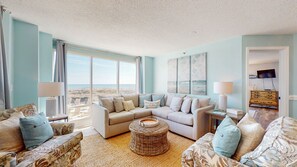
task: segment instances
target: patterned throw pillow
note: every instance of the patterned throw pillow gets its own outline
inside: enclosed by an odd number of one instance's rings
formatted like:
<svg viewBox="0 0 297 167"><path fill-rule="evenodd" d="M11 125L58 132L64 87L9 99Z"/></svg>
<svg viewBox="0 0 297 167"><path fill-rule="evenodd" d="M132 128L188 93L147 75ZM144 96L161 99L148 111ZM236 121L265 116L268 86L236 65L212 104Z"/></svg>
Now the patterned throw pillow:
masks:
<svg viewBox="0 0 297 167"><path fill-rule="evenodd" d="M157 108L160 107L160 100L154 101L150 101L144 100L144 108L149 109Z"/></svg>
<svg viewBox="0 0 297 167"><path fill-rule="evenodd" d="M241 157L242 156L247 153L254 150L260 143L262 140L264 133L265 135L265 131L262 127L261 124L258 123L247 113L241 120L237 125L239 128L241 132L241 138L239 144L235 153L232 158L238 161L239 161Z"/></svg>
<svg viewBox="0 0 297 167"><path fill-rule="evenodd" d="M181 110L182 112L187 114L190 113L191 106L192 100L191 98L187 97L186 97L183 102L181 108Z"/></svg>
<svg viewBox="0 0 297 167"><path fill-rule="evenodd" d="M246 165L251 166L286 166L292 162L294 166L294 161L296 161L297 153L297 120L293 118L287 117L280 117L269 124L265 134L261 142L255 150L246 154L242 156L240 162Z"/></svg>
<svg viewBox="0 0 297 167"><path fill-rule="evenodd" d="M170 105L170 109L171 109L176 112L180 111L183 99L182 97L173 97Z"/></svg>
<svg viewBox="0 0 297 167"><path fill-rule="evenodd" d="M123 104L124 98L122 97L116 97L115 96L114 101L115 112L120 112L124 110L124 108Z"/></svg>
<svg viewBox="0 0 297 167"><path fill-rule="evenodd" d="M134 104L132 100L128 100L130 101L123 101L123 104L125 111L129 111L135 109L135 108Z"/></svg>
<svg viewBox="0 0 297 167"><path fill-rule="evenodd" d="M148 101L152 101L152 95L150 94L142 94L144 95L139 95L139 107L143 108L144 106L144 100Z"/></svg>

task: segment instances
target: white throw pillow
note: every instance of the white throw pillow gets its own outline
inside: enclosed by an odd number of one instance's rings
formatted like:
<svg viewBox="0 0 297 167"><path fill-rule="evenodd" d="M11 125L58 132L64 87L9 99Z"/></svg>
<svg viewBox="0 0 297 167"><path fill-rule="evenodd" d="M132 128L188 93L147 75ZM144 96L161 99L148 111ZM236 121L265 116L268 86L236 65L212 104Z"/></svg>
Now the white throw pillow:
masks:
<svg viewBox="0 0 297 167"><path fill-rule="evenodd" d="M160 105L161 100L154 101L150 101L144 100L144 108L149 109L157 108L161 106Z"/></svg>
<svg viewBox="0 0 297 167"><path fill-rule="evenodd" d="M199 99L197 98L193 98L192 101L191 108L191 112L194 113L194 111L200 108L200 106Z"/></svg>
<svg viewBox="0 0 297 167"><path fill-rule="evenodd" d="M192 100L192 99L188 97L186 98L185 98L183 102L181 107L181 111L187 114L190 113L191 106Z"/></svg>
<svg viewBox="0 0 297 167"><path fill-rule="evenodd" d="M172 110L177 112L180 111L183 99L182 97L173 97L170 105L170 109L172 109Z"/></svg>
<svg viewBox="0 0 297 167"><path fill-rule="evenodd" d="M239 161L241 157L242 156L247 153L254 150L260 143L265 133L265 131L262 127L261 124L258 123L247 113L241 120L237 125L241 132L241 138L236 151L234 155L233 154L233 159Z"/></svg>

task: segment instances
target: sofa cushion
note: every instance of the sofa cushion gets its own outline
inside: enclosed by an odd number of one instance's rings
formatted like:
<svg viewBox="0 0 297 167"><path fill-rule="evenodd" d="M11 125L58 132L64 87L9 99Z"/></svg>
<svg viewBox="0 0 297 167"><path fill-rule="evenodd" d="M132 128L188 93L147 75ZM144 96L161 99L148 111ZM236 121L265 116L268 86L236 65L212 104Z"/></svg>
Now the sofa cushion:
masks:
<svg viewBox="0 0 297 167"><path fill-rule="evenodd" d="M190 113L191 106L192 100L191 98L185 98L183 102L181 107L181 111L187 114Z"/></svg>
<svg viewBox="0 0 297 167"><path fill-rule="evenodd" d="M132 112L134 114L134 118L136 119L145 117L153 115L152 114L152 110L150 109L139 108L135 108L135 109L129 111Z"/></svg>
<svg viewBox="0 0 297 167"><path fill-rule="evenodd" d="M225 118L218 127L216 131L212 142L214 150L217 154L228 157L229 158L234 154L236 150L241 137L241 133L240 130L229 116L226 116Z"/></svg>
<svg viewBox="0 0 297 167"><path fill-rule="evenodd" d="M151 109L160 107L160 100L154 101L150 101L144 100L144 108L147 109Z"/></svg>
<svg viewBox="0 0 297 167"><path fill-rule="evenodd" d="M19 118L20 123L20 127L25 145L28 150L34 149L49 139L53 137L54 133L53 134L53 130L49 123L47 118L46 118L44 113L39 113L38 115L26 117L24 118Z"/></svg>
<svg viewBox="0 0 297 167"><path fill-rule="evenodd" d="M125 111L121 111L123 112L117 112L119 113L114 112L109 114L109 124L112 125L125 122L132 121L134 118L134 113Z"/></svg>
<svg viewBox="0 0 297 167"><path fill-rule="evenodd" d="M242 156L240 162L247 165L254 166L285 166L290 163L296 160L297 154L297 120L289 117L281 117L271 122L267 129L262 141L254 151L246 154Z"/></svg>
<svg viewBox="0 0 297 167"><path fill-rule="evenodd" d="M150 94L141 94L143 95L139 95L139 107L143 108L144 106L144 100L151 101L152 101L152 95Z"/></svg>
<svg viewBox="0 0 297 167"><path fill-rule="evenodd" d="M124 98L122 97L114 97L114 104L115 112L120 112L124 110L124 108L123 104Z"/></svg>
<svg viewBox="0 0 297 167"><path fill-rule="evenodd" d="M160 100L160 105L161 107L165 106L165 94L152 94L152 101L155 101Z"/></svg>
<svg viewBox="0 0 297 167"><path fill-rule="evenodd" d="M152 109L152 113L155 117L156 116L166 119L168 118L168 114L172 112L175 112L173 111L168 107L166 106L158 108L155 109Z"/></svg>
<svg viewBox="0 0 297 167"><path fill-rule="evenodd" d="M22 135L20 130L19 121L20 117L21 118L25 116L20 112L15 112L10 115L10 118L6 119L7 120L0 121L0 151L13 152L18 152L24 149L25 147L24 143L23 142Z"/></svg>
<svg viewBox="0 0 297 167"><path fill-rule="evenodd" d="M261 124L258 123L247 113L240 121L237 125L239 128L241 132L241 138L239 144L235 153L232 158L238 161L239 161L241 157L242 156L247 153L254 150L260 143L262 140L264 133L265 135L265 131L262 127Z"/></svg>
<svg viewBox="0 0 297 167"><path fill-rule="evenodd" d="M137 94L124 94L121 96L123 96L125 101L127 101L132 100L135 107L139 107L139 95Z"/></svg>
<svg viewBox="0 0 297 167"><path fill-rule="evenodd" d="M179 97L173 97L170 105L170 109L176 112L180 111L183 100L183 98Z"/></svg>
<svg viewBox="0 0 297 167"><path fill-rule="evenodd" d="M169 113L168 116L168 120L172 120L171 121L186 125L193 126L193 116L192 114L188 114L181 112L171 112L173 113Z"/></svg>
<svg viewBox="0 0 297 167"><path fill-rule="evenodd" d="M115 111L114 106L113 97L100 97L99 100L100 105L107 109L109 113L113 112Z"/></svg>
<svg viewBox="0 0 297 167"><path fill-rule="evenodd" d="M128 100L130 101L123 101L123 104L125 111L129 111L133 109L135 109L135 108L134 104L132 100Z"/></svg>
<svg viewBox="0 0 297 167"><path fill-rule="evenodd" d="M51 164L59 158L65 154L75 146L79 145L80 142L83 138L82 132L76 132L69 134L60 136L56 136L52 139L44 143L38 147L30 151L24 151L17 154L18 167L19 166L48 166L48 164ZM76 154L80 154L80 149L78 149Z"/></svg>

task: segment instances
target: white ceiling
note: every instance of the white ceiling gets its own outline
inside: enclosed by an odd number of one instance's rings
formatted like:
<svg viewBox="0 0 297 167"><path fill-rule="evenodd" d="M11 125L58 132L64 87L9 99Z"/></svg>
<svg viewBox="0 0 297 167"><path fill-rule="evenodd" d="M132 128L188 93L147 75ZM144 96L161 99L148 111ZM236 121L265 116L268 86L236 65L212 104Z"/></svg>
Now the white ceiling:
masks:
<svg viewBox="0 0 297 167"><path fill-rule="evenodd" d="M252 50L254 51L250 51L249 54L248 59L249 57L249 64L262 64L275 63L279 62L279 51L275 50Z"/></svg>
<svg viewBox="0 0 297 167"><path fill-rule="evenodd" d="M70 43L105 50L132 55L137 55L156 56L172 52L180 51L203 44L235 36L255 34L285 34L297 32L297 16L297 0L197 0L195 1L185 0L77 0L0 0L0 2L9 9L14 17L34 24L38 25L40 30L46 32L53 34L56 38L63 39Z"/></svg>

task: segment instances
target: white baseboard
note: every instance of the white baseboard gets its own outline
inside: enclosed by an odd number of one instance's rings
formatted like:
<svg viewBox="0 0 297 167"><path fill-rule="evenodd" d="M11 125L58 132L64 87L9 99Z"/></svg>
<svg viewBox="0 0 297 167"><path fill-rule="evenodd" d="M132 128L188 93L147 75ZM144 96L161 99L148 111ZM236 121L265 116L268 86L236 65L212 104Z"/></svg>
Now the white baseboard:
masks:
<svg viewBox="0 0 297 167"><path fill-rule="evenodd" d="M297 95L290 95L289 98L289 100L297 100Z"/></svg>

